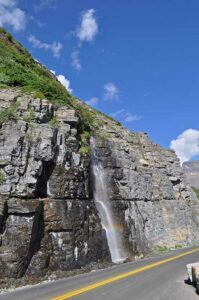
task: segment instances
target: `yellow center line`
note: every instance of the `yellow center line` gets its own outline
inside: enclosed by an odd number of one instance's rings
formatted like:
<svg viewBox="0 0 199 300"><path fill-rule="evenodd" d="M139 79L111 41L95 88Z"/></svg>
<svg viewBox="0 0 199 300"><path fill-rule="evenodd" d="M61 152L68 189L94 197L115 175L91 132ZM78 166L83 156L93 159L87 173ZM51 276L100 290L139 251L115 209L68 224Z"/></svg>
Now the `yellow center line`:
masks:
<svg viewBox="0 0 199 300"><path fill-rule="evenodd" d="M117 281L134 275L141 272L151 269L163 264L173 261L193 253L199 251L199 247L195 249L191 250L163 260L153 263L125 273L109 278L105 280L101 281L95 283L76 290L74 290L60 296L51 299L54 300L65 300L79 295L95 289L106 285Z"/></svg>

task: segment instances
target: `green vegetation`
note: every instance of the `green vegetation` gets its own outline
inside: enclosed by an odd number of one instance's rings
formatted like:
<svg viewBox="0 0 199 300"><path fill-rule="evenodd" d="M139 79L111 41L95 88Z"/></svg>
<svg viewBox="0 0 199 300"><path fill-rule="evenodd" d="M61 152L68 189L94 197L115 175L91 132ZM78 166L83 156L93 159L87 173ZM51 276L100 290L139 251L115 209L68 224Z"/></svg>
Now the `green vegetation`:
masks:
<svg viewBox="0 0 199 300"><path fill-rule="evenodd" d="M193 188L192 186L192 188L196 195L199 200L199 189Z"/></svg>
<svg viewBox="0 0 199 300"><path fill-rule="evenodd" d="M108 132L104 130L105 131L99 131L98 133L101 138L106 140L107 139L111 139L112 136L111 133Z"/></svg>
<svg viewBox="0 0 199 300"><path fill-rule="evenodd" d="M9 120L16 120L17 118L16 112L18 105L18 103L16 102L12 102L10 106L9 107L4 109L1 111L0 112L0 126L5 122Z"/></svg>
<svg viewBox="0 0 199 300"><path fill-rule="evenodd" d="M33 109L29 109L28 112L28 114L27 115L23 117L23 121L27 122L28 123L32 122L35 118L35 113Z"/></svg>
<svg viewBox="0 0 199 300"><path fill-rule="evenodd" d="M156 246L155 249L155 253L160 254L162 254L169 251L169 250L170 249L165 246Z"/></svg>
<svg viewBox="0 0 199 300"><path fill-rule="evenodd" d="M110 128L114 129L118 126L121 126L121 124L117 121L101 112L94 109L90 107L81 101L73 97L73 107L76 109L79 114L79 115L84 123L84 126L83 131L85 130L90 132L95 131L95 132L102 129L104 125L105 125Z"/></svg>
<svg viewBox="0 0 199 300"><path fill-rule="evenodd" d="M36 91L34 94L34 98L37 99L37 98L41 99L45 99L45 95L41 92L40 91Z"/></svg>
<svg viewBox="0 0 199 300"><path fill-rule="evenodd" d="M86 154L84 155L89 155L91 151L90 148L89 139L90 141L90 136L91 136L89 131L83 131L80 136L81 140L80 139L80 144L79 153Z"/></svg>
<svg viewBox="0 0 199 300"><path fill-rule="evenodd" d="M182 249L184 247L182 245L178 244L176 246L175 244L175 249Z"/></svg>
<svg viewBox="0 0 199 300"><path fill-rule="evenodd" d="M35 91L37 97L47 98L52 102L58 104L70 105L70 101L71 97L67 90L64 87L55 77L52 73L39 63L34 60L28 52L28 51L9 34L4 29L0 28L0 84L12 87L22 87L23 92L31 92Z"/></svg>
<svg viewBox="0 0 199 300"><path fill-rule="evenodd" d="M156 246L154 250L155 253L158 254L163 254L171 250L175 250L184 248L183 247L182 245L178 244L177 244L173 247L169 248L165 246Z"/></svg>
<svg viewBox="0 0 199 300"><path fill-rule="evenodd" d="M122 124L117 120L116 120L110 116L109 116L104 113L100 111L95 109L94 112L95 110L96 114L98 114L113 122L118 126L122 126Z"/></svg>
<svg viewBox="0 0 199 300"><path fill-rule="evenodd" d="M0 170L0 185L2 185L5 181L6 179L4 174L2 170Z"/></svg>
<svg viewBox="0 0 199 300"><path fill-rule="evenodd" d="M89 146L81 146L79 150L79 153L87 155L90 155L91 151Z"/></svg>
<svg viewBox="0 0 199 300"><path fill-rule="evenodd" d="M104 127L117 131L121 124L117 121L101 112L90 107L83 102L76 98L71 96L65 88L57 79L54 75L41 64L32 58L28 51L7 32L2 28L0 28L0 88L8 88L8 87L20 89L20 93L25 94L31 93L34 98L47 99L57 107L63 105L74 108L77 112L81 120L79 131L81 133L80 146L79 152L86 154L86 153L90 153L89 139L92 134L98 135L106 138L111 137L111 134L105 132ZM11 107L0 113L0 125L8 119L16 119L16 107L11 106ZM34 112L29 110L29 114L22 119L29 123L34 119ZM48 122L53 126L58 128L58 122L54 117Z"/></svg>
<svg viewBox="0 0 199 300"><path fill-rule="evenodd" d="M88 144L89 142L90 136L90 132L86 131L84 131L81 135L81 142L84 144Z"/></svg>
<svg viewBox="0 0 199 300"><path fill-rule="evenodd" d="M78 104L77 103L76 108L80 116L84 121L84 129L88 131L97 127L97 123L96 125L95 122L96 117L93 112L94 111L89 110L89 107L88 107L82 103L83 104Z"/></svg>
<svg viewBox="0 0 199 300"><path fill-rule="evenodd" d="M59 124L55 116L53 116L51 120L50 119L49 124L56 128L60 127L59 126Z"/></svg>
<svg viewBox="0 0 199 300"><path fill-rule="evenodd" d="M12 35L5 30L5 29L0 27L0 35L1 35L5 37L10 41L12 41Z"/></svg>

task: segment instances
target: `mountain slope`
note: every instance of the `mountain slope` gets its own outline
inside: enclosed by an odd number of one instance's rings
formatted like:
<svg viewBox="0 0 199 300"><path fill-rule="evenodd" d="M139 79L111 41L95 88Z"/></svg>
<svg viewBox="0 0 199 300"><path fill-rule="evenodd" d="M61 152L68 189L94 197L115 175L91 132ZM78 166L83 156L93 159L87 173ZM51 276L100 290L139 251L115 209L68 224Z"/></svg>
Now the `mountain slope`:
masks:
<svg viewBox="0 0 199 300"><path fill-rule="evenodd" d="M32 58L28 51L21 46L12 36L3 29L0 29L0 83L2 87L8 86L13 87L23 87L23 91L34 91L42 95L42 94L50 100L55 103L63 103L61 104L69 103L71 96L66 90L59 82L53 74L38 62Z"/></svg>
<svg viewBox="0 0 199 300"><path fill-rule="evenodd" d="M90 137L94 135L96 142L96 153L104 169L108 194L113 211L115 228L121 233L123 244L130 259L134 259L135 255L152 251L161 251L193 244L199 241L199 201L186 182L178 159L173 151L165 149L150 141L145 133L130 132L115 120L91 108L80 100L71 96L50 72L33 60L26 50L7 33L1 30L0 39L0 78L1 82L0 97L0 253L0 278L18 278L26 275L27 278L47 276L52 272L59 270L65 271L81 267L92 262L101 261L110 261L110 255L105 232L93 200L93 175L91 171L91 158Z"/></svg>

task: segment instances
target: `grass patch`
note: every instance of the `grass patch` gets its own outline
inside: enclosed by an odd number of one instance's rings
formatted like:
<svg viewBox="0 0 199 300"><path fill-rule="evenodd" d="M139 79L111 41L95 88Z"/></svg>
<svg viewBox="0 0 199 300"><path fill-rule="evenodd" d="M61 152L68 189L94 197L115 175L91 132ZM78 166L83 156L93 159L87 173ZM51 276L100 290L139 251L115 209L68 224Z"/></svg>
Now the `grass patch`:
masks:
<svg viewBox="0 0 199 300"><path fill-rule="evenodd" d="M10 106L9 107L4 109L1 111L0 112L0 126L2 126L2 124L9 120L15 120L17 119L17 115L16 112L19 104L16 102L12 102Z"/></svg>
<svg viewBox="0 0 199 300"><path fill-rule="evenodd" d="M40 98L38 99L45 99L45 95L41 92L40 91L36 91L34 94L33 98L34 96L34 99Z"/></svg>
<svg viewBox="0 0 199 300"><path fill-rule="evenodd" d="M23 121L27 122L28 123L32 122L33 120L34 122L35 117L35 113L33 109L29 109L28 112L28 114L27 115L23 117Z"/></svg>
<svg viewBox="0 0 199 300"><path fill-rule="evenodd" d="M182 245L178 244L176 246L175 244L175 249L182 249L184 247Z"/></svg>
<svg viewBox="0 0 199 300"><path fill-rule="evenodd" d="M88 107L83 104L80 104L76 105L76 108L78 112L84 123L84 128L82 129L90 132L93 129L98 127L96 125L95 122L96 117L92 111L90 111Z"/></svg>
<svg viewBox="0 0 199 300"><path fill-rule="evenodd" d="M49 99L53 103L65 105L70 105L71 96L65 88L56 78L52 73L39 63L34 60L26 49L19 43L8 33L2 28L0 28L0 84L5 84L11 87L22 87L24 92L31 92L35 91L37 96Z"/></svg>
<svg viewBox="0 0 199 300"><path fill-rule="evenodd" d="M53 116L51 120L49 122L50 125L56 128L59 128L59 124L55 116Z"/></svg>
<svg viewBox="0 0 199 300"><path fill-rule="evenodd" d="M90 155L91 151L90 146L90 136L91 136L89 131L83 131L80 135L80 144L79 153L87 155Z"/></svg>
<svg viewBox="0 0 199 300"><path fill-rule="evenodd" d="M155 249L155 253L160 254L161 254L165 253L169 251L169 250L170 249L165 246L156 246Z"/></svg>

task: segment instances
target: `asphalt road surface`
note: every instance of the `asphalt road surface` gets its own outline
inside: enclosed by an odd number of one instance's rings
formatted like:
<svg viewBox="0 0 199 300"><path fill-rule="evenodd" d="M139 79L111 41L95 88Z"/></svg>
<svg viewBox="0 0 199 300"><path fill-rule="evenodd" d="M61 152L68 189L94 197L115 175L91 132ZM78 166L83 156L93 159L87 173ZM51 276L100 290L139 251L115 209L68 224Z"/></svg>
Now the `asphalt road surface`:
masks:
<svg viewBox="0 0 199 300"><path fill-rule="evenodd" d="M82 300L179 300L199 300L199 295L196 294L194 288L183 281L187 279L186 268L186 264L199 261L199 248L189 248L181 250L175 251L156 257L146 258L140 261L118 265L104 270L93 271L93 272L48 283L20 289L0 295L0 300L63 300L67 299Z"/></svg>

